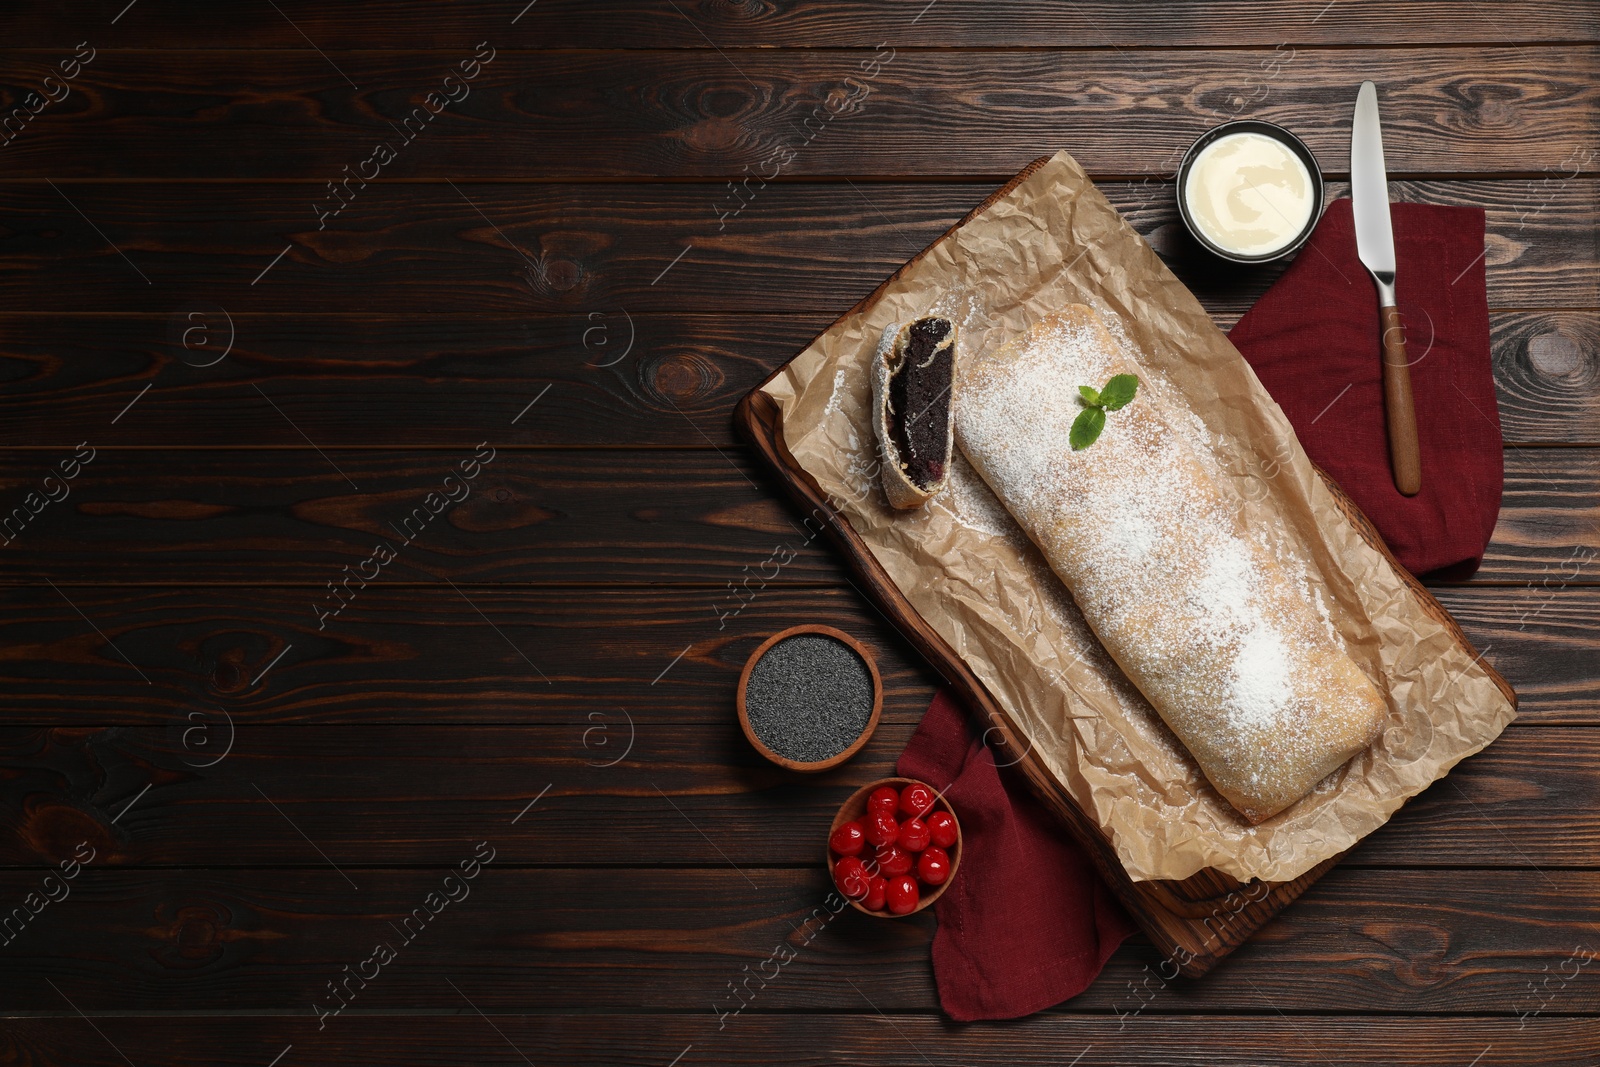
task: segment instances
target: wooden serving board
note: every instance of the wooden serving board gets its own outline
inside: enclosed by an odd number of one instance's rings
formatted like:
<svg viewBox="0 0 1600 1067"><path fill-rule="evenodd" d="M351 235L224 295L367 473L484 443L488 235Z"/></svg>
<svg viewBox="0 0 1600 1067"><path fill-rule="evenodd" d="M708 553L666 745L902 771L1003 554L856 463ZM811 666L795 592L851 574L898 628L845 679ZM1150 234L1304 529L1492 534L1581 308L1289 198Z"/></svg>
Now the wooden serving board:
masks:
<svg viewBox="0 0 1600 1067"><path fill-rule="evenodd" d="M1243 882L1210 868L1185 879L1134 881L1126 872L1107 838L1031 751L1020 729L956 652L921 618L846 519L831 506L821 488L793 457L785 443L780 407L763 389L781 371L781 367L740 402L734 416L735 427L771 467L793 499L824 528L875 603L940 674L990 732L1036 794L1084 848L1116 896L1163 956L1162 976L1201 977L1310 886L1342 857L1332 857L1290 882ZM1396 561L1371 523L1327 475L1317 471L1360 535L1377 549L1416 594L1425 611L1443 624L1471 657L1478 655L1456 622L1431 594ZM958 230L1049 160L1041 156L951 228ZM1517 698L1511 686L1486 663L1481 664L1514 706ZM842 317L852 314L876 300L899 271ZM902 272L926 254L926 249L901 268Z"/></svg>

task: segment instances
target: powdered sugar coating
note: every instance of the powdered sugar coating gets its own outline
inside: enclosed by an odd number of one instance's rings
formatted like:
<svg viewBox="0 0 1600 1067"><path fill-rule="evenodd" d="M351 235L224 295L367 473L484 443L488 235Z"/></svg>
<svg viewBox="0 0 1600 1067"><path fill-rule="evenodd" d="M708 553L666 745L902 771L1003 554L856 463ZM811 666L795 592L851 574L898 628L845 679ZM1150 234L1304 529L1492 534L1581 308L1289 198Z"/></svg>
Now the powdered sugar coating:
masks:
<svg viewBox="0 0 1600 1067"><path fill-rule="evenodd" d="M1268 547L1247 534L1232 499L1222 492L1215 462L1183 433L1164 415L1161 395L1143 390L1129 406L1109 414L1098 442L1076 453L1067 442L1071 424L1082 409L1078 386L1102 387L1112 375L1140 371L1090 308L1075 306L1042 321L1025 337L988 357L967 356L960 365L956 425L960 447L1067 584L1097 636L1187 747L1219 792L1255 822L1294 802L1369 742L1385 711L1375 689L1329 634L1321 613Z"/></svg>

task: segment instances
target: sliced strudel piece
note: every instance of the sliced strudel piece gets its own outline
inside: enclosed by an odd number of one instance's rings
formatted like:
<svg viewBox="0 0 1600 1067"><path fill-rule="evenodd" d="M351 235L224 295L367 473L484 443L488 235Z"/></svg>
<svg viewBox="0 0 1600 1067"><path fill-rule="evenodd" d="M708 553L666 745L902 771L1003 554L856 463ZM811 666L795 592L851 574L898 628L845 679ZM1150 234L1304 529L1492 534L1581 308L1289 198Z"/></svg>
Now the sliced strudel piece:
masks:
<svg viewBox="0 0 1600 1067"><path fill-rule="evenodd" d="M891 505L899 510L919 507L945 488L954 444L951 425L952 381L957 331L952 320L930 315L907 323L893 323L885 329L872 364L874 427L882 459L881 478Z"/></svg>

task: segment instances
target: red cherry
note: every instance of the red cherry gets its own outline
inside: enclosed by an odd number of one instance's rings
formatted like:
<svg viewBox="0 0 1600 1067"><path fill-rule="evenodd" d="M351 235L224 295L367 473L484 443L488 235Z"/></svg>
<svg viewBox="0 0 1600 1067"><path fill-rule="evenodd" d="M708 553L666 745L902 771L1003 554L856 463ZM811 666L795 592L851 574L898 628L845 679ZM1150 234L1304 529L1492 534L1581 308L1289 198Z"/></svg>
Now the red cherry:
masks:
<svg viewBox="0 0 1600 1067"><path fill-rule="evenodd" d="M864 829L864 835L867 841L875 845L886 845L894 842L898 838L899 827L892 815L880 811L872 815Z"/></svg>
<svg viewBox="0 0 1600 1067"><path fill-rule="evenodd" d="M908 875L903 875L888 882L886 895L889 912L898 915L907 914L915 910L918 904L920 895L916 881Z"/></svg>
<svg viewBox="0 0 1600 1067"><path fill-rule="evenodd" d="M867 812L869 816L882 811L893 817L899 804L899 794L892 786L880 786L870 794L867 803Z"/></svg>
<svg viewBox="0 0 1600 1067"><path fill-rule="evenodd" d="M869 878L882 875L875 849L863 851L860 857L864 870Z"/></svg>
<svg viewBox="0 0 1600 1067"><path fill-rule="evenodd" d="M898 843L900 847L910 852L919 852L928 847L930 843L931 833L927 825L919 819L912 817L900 823L898 838Z"/></svg>
<svg viewBox="0 0 1600 1067"><path fill-rule="evenodd" d="M922 818L934 807L935 797L931 788L921 783L915 783L906 787L901 793L899 799L899 809L902 814Z"/></svg>
<svg viewBox="0 0 1600 1067"><path fill-rule="evenodd" d="M950 860L948 854L941 848L933 845L923 852L917 862L917 876L924 882L931 886L941 886L950 876Z"/></svg>
<svg viewBox="0 0 1600 1067"><path fill-rule="evenodd" d="M932 844L947 850L956 843L958 835L955 819L948 811L933 811L924 819L929 829Z"/></svg>
<svg viewBox="0 0 1600 1067"><path fill-rule="evenodd" d="M910 873L914 863L913 857L906 851L894 844L878 847L875 857L879 873L886 877L896 877Z"/></svg>
<svg viewBox="0 0 1600 1067"><path fill-rule="evenodd" d="M864 907L872 911L881 911L885 909L888 882L884 877L874 877L870 879L868 892L861 902Z"/></svg>
<svg viewBox="0 0 1600 1067"><path fill-rule="evenodd" d="M840 826L829 839L829 846L839 856L855 856L861 853L865 845L865 833L860 821L851 820Z"/></svg>
<svg viewBox="0 0 1600 1067"><path fill-rule="evenodd" d="M839 861L833 871L834 882L841 894L850 899L859 900L867 895L871 879L859 858L847 856Z"/></svg>

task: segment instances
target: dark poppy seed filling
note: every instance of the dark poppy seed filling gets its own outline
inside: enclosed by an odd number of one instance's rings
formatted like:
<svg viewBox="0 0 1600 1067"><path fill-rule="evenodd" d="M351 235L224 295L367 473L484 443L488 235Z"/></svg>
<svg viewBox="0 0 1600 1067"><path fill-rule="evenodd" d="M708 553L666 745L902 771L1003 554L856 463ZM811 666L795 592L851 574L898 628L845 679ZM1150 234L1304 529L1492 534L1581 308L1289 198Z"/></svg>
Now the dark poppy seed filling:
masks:
<svg viewBox="0 0 1600 1067"><path fill-rule="evenodd" d="M950 391L953 371L954 345L941 345L948 337L953 327L948 319L928 317L917 320L909 331L900 361L890 372L888 414L893 444L907 477L920 489L927 490L941 482L948 462Z"/></svg>

